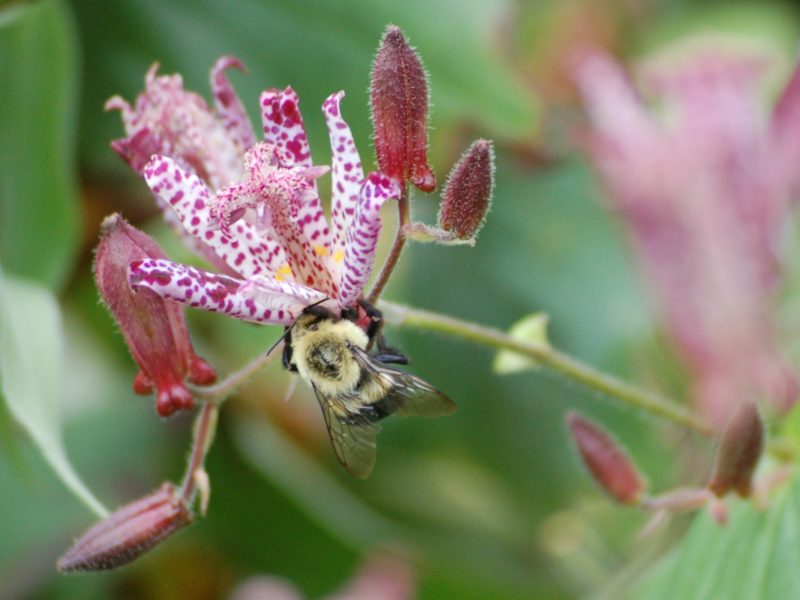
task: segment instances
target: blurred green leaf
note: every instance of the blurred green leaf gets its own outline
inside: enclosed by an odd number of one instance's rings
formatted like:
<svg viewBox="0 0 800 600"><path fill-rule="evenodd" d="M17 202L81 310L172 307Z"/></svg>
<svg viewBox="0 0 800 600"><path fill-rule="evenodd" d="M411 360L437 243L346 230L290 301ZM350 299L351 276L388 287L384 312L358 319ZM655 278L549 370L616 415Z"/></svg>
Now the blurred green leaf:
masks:
<svg viewBox="0 0 800 600"><path fill-rule="evenodd" d="M800 554L800 478L795 477L792 483L779 490L772 499L768 510L758 510L748 503L738 500L732 503L728 526L720 527L707 512L698 515L677 549L633 597L653 600L674 598L748 600L800 597L800 571L797 567L797 558Z"/></svg>
<svg viewBox="0 0 800 600"><path fill-rule="evenodd" d="M544 313L534 313L525 317L513 324L509 331L509 335L515 339L522 341L549 346L547 331L549 316ZM538 362L530 358L507 350L499 351L493 363L494 372L501 375L521 372L538 366Z"/></svg>
<svg viewBox="0 0 800 600"><path fill-rule="evenodd" d="M50 286L59 286L64 280L73 259L78 229L78 207L74 174L77 73L75 32L69 14L61 2L53 0L11 5L0 11L0 112L0 254L8 271L34 278Z"/></svg>
<svg viewBox="0 0 800 600"><path fill-rule="evenodd" d="M106 510L85 486L75 472L66 455L61 435L59 402L63 357L63 337L59 307L53 295L42 286L0 274L0 380L3 396L12 415L27 431L55 472L75 495L98 515L105 516Z"/></svg>

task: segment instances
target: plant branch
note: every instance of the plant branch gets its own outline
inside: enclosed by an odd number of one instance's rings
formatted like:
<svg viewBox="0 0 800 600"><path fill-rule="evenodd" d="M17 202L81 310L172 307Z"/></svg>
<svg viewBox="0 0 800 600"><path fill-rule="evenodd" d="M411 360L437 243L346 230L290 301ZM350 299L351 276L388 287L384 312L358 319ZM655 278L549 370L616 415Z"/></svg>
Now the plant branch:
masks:
<svg viewBox="0 0 800 600"><path fill-rule="evenodd" d="M643 390L588 366L546 345L528 342L514 338L498 330L454 318L446 315L429 312L381 300L379 306L389 324L413 327L438 332L468 341L498 349L505 349L526 356L576 382L601 392L639 410L652 414L690 428L704 435L714 435L714 431L685 408L664 396Z"/></svg>
<svg viewBox="0 0 800 600"><path fill-rule="evenodd" d="M277 356L281 354L283 347L283 341L268 353L258 355L241 369L233 373L223 380L213 385L205 386L192 386L191 388L194 395L209 403L218 406L240 386L248 380L254 373L268 364Z"/></svg>
<svg viewBox="0 0 800 600"><path fill-rule="evenodd" d="M203 467L204 461L211 444L216 429L218 406L206 401L200 412L195 423L193 441L189 459L181 488L181 498L189 504L192 500L196 485L196 472Z"/></svg>
<svg viewBox="0 0 800 600"><path fill-rule="evenodd" d="M369 303L373 304L376 302L383 290L400 257L406 241L404 230L405 226L410 223L410 209L408 188L408 184L403 184L401 195L398 201L399 221L396 235L388 256L375 283L366 298Z"/></svg>

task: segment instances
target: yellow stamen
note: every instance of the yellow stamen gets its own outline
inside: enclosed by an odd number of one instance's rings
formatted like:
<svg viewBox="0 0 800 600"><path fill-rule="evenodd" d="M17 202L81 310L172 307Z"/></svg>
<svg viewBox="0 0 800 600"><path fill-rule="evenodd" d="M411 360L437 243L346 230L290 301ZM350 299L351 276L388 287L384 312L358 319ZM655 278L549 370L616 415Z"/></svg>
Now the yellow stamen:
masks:
<svg viewBox="0 0 800 600"><path fill-rule="evenodd" d="M293 279L293 274L291 268L288 264L284 264L277 270L276 275L276 281L282 282L288 279Z"/></svg>
<svg viewBox="0 0 800 600"><path fill-rule="evenodd" d="M340 249L335 252L333 259L336 263L340 263L344 260L345 254L344 250Z"/></svg>
<svg viewBox="0 0 800 600"><path fill-rule="evenodd" d="M327 247L318 245L314 247L314 249L315 253L319 256L327 256L328 252L329 252Z"/></svg>

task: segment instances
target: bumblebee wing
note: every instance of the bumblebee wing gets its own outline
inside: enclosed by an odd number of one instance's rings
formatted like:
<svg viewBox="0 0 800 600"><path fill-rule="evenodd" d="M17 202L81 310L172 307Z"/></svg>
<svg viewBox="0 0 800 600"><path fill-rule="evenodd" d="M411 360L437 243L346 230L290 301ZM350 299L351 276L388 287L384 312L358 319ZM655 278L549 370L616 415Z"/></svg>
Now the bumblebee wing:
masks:
<svg viewBox="0 0 800 600"><path fill-rule="evenodd" d="M443 416L455 412L456 407L452 400L425 381L413 375L386 365L379 361L362 349L353 347L353 354L360 365L369 375L376 384L384 388L384 395L372 405L381 412L397 414L403 416L411 415L429 417Z"/></svg>
<svg viewBox="0 0 800 600"><path fill-rule="evenodd" d="M376 422L371 421L357 413L351 413L340 399L324 395L312 384L316 396L321 408L333 449L339 461L351 475L364 480L373 469L376 458L376 439L381 427Z"/></svg>

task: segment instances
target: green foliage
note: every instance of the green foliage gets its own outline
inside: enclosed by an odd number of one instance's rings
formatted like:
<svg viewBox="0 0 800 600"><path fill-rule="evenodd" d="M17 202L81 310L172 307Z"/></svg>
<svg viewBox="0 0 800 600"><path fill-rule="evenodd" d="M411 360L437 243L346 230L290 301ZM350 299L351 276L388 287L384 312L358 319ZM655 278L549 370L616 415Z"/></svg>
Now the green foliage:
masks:
<svg viewBox="0 0 800 600"><path fill-rule="evenodd" d="M63 335L61 329L60 309L53 295L43 286L26 282L0 273L0 374L3 396L12 415L29 434L53 469L71 491L95 513L103 517L107 512L81 481L66 456L61 435L60 410L61 395L59 390L63 380Z"/></svg>
<svg viewBox="0 0 800 600"><path fill-rule="evenodd" d="M524 317L513 324L508 333L515 339L545 346L549 345L547 337L547 326L549 318L546 313L534 313ZM495 358L492 369L498 374L509 374L527 370L538 366L537 361L510 351L504 350L499 352Z"/></svg>
<svg viewBox="0 0 800 600"><path fill-rule="evenodd" d="M800 571L797 567L797 558L800 554L800 478L794 477L792 482L783 486L771 499L768 509L761 510L742 500L733 501L727 526L721 527L705 512L697 516L686 535L675 550L633 597L642 600L665 600L675 598L691 598L695 600L767 600L777 598L794 598L800 596Z"/></svg>
<svg viewBox="0 0 800 600"><path fill-rule="evenodd" d="M55 0L12 5L0 11L0 127L0 254L7 272L26 275L56 288L63 283L73 260L80 215L76 197L74 140L76 127L77 58L75 36L72 21L62 2Z"/></svg>

